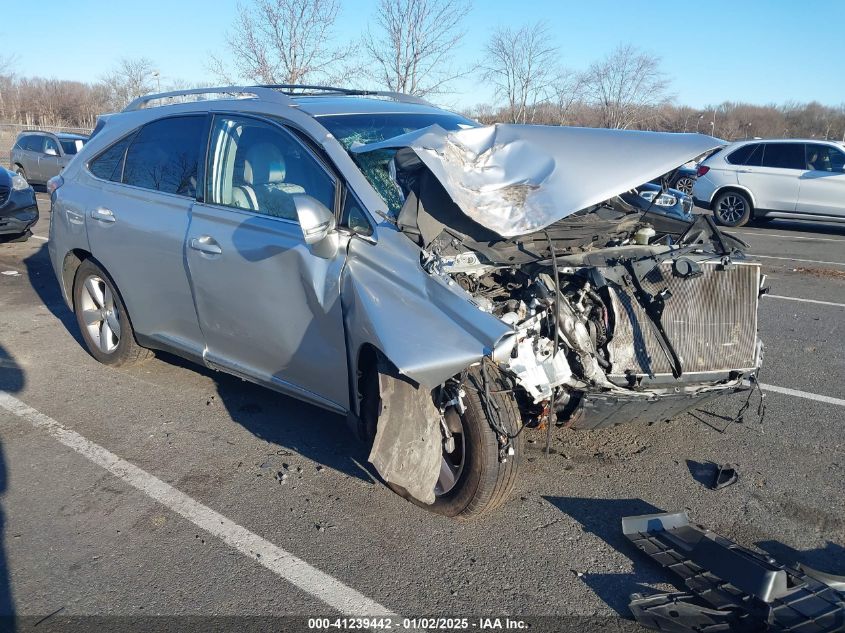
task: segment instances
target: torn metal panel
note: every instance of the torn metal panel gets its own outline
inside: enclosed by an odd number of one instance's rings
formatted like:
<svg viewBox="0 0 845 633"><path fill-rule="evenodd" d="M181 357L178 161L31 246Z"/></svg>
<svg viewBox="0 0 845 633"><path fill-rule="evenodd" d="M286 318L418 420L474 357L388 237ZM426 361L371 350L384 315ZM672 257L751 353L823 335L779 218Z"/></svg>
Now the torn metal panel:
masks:
<svg viewBox="0 0 845 633"><path fill-rule="evenodd" d="M434 489L438 479L441 462L440 412L434 405L430 391L401 378L380 372L379 377L380 402L376 435L369 458L385 481L402 487L414 498L429 504L435 501Z"/></svg>
<svg viewBox="0 0 845 633"><path fill-rule="evenodd" d="M529 125L497 124L449 132L436 125L380 142L352 148L351 152L359 154L386 149L397 149L396 162L403 163L419 159L434 174L463 213L482 226L506 238L539 230L575 212L595 205L634 188L724 144L721 140L703 135Z"/></svg>
<svg viewBox="0 0 845 633"><path fill-rule="evenodd" d="M713 631L743 631L750 630L811 633L831 633L845 631L845 595L837 590L837 582L828 583L801 570L783 565L776 560L740 546L711 532L690 524L686 513L665 513L623 518L623 533L638 547L662 566L677 574L700 603L736 620L723 622ZM673 630L660 628L655 620L637 618L643 625L658 630ZM633 613L648 616L648 609ZM688 630L710 630L690 628Z"/></svg>

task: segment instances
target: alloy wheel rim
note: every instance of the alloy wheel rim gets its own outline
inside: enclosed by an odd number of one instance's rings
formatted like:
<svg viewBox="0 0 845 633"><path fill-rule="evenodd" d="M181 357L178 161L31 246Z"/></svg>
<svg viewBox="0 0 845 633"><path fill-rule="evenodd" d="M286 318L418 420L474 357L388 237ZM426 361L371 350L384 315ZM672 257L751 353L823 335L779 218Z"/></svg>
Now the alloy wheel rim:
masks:
<svg viewBox="0 0 845 633"><path fill-rule="evenodd" d="M120 341L121 330L119 313L115 304L113 292L102 278L93 275L86 278L84 282L81 297L81 314L88 335L97 348L107 355L115 351Z"/></svg>
<svg viewBox="0 0 845 633"><path fill-rule="evenodd" d="M451 428L460 428L460 432L452 431L455 444L451 453L447 453L445 444L442 452L440 470L435 487L435 496L443 496L452 491L458 483L465 466L465 436L463 422L456 409L452 408L446 411L445 415L450 416Z"/></svg>
<svg viewBox="0 0 845 633"><path fill-rule="evenodd" d="M681 177L676 183L675 188L681 191L686 194L691 194L693 188L694 182L692 178L686 177Z"/></svg>
<svg viewBox="0 0 845 633"><path fill-rule="evenodd" d="M718 215L723 222L730 224L737 222L744 216L746 208L744 200L737 196L729 195L721 200L718 209Z"/></svg>

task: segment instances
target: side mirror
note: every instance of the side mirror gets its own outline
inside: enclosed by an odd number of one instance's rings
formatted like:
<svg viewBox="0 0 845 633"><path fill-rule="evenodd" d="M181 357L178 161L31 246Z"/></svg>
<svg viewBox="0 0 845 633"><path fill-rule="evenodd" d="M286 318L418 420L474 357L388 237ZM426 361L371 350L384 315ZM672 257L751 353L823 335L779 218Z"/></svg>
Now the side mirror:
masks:
<svg viewBox="0 0 845 633"><path fill-rule="evenodd" d="M300 227L302 231L305 243L309 245L314 254L326 258L333 257L337 249L337 237L335 216L326 206L311 196L304 194L294 194L293 198Z"/></svg>
<svg viewBox="0 0 845 633"><path fill-rule="evenodd" d="M50 147L46 147L44 151L45 155L52 156L58 156L58 153L55 148Z"/></svg>

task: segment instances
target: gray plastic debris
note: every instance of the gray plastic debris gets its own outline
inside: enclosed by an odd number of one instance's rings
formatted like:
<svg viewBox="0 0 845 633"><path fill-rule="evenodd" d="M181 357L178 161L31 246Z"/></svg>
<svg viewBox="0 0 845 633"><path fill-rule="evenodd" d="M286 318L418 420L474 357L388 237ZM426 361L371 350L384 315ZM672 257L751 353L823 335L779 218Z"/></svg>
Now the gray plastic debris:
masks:
<svg viewBox="0 0 845 633"><path fill-rule="evenodd" d="M713 483L710 487L714 490L718 490L731 485L738 480L738 474L735 466L728 464L718 465L716 471Z"/></svg>
<svg viewBox="0 0 845 633"><path fill-rule="evenodd" d="M632 597L631 610L638 622L648 628L660 631L721 632L769 631L787 633L831 633L845 631L845 597L841 578L787 566L697 526L690 525L687 513L666 513L623 518L623 533L640 549L661 565L681 577L690 594L662 594L645 598L636 593Z"/></svg>

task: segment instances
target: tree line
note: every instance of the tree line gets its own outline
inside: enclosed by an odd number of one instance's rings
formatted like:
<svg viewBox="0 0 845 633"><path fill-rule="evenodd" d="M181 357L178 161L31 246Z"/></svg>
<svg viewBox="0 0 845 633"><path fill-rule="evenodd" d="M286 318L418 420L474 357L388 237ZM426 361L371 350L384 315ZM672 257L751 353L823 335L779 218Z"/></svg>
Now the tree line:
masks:
<svg viewBox="0 0 845 633"><path fill-rule="evenodd" d="M494 102L471 107L464 113L484 123L505 122L707 133L729 140L754 137L813 137L845 140L845 104L830 107L816 102L761 105L728 101L698 109L676 103L659 58L627 43L580 71L562 65L563 55L545 21L500 27L490 34L476 62L456 64L455 51L464 35L471 8L470 0L379 0L365 32L356 41L341 41L334 31L340 16L340 0L250 0L237 6L237 17L220 50L208 55L207 71L215 79L201 84L174 80L163 86L152 59L123 59L94 83L15 76L13 59L0 59L0 123L91 128L100 113L119 110L135 97L155 91L218 84L325 84L356 88L382 88L448 103L457 79L477 80L494 87Z"/></svg>

